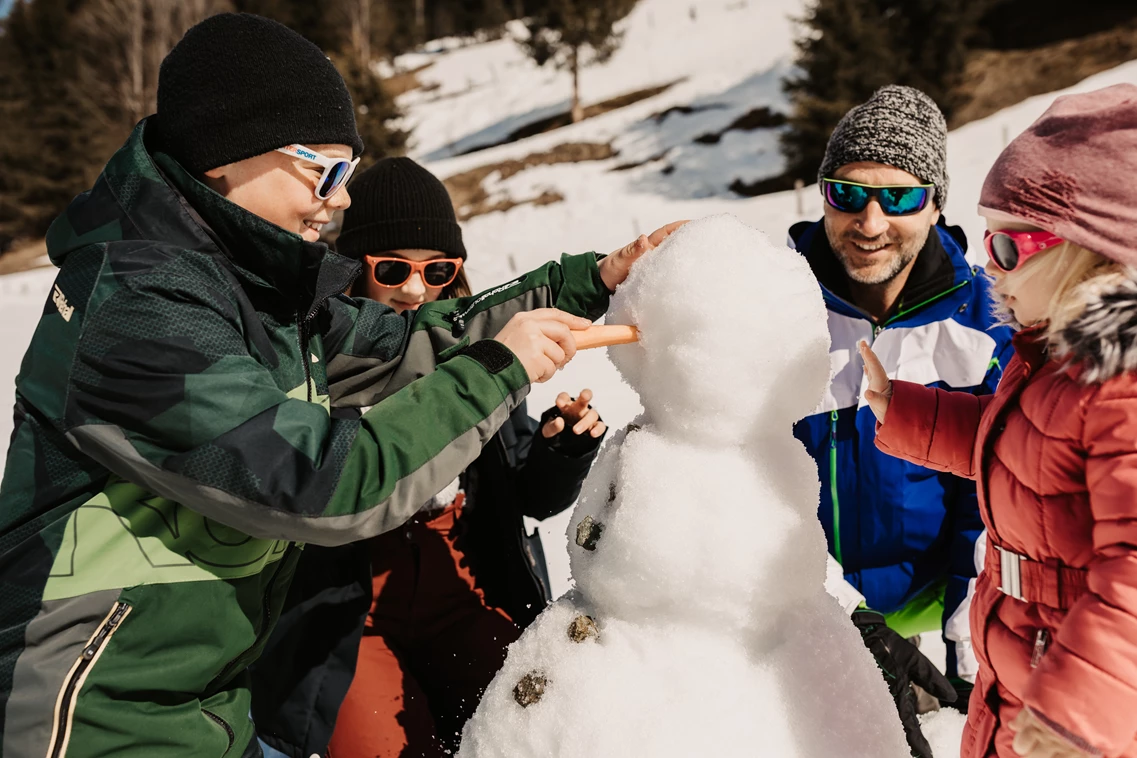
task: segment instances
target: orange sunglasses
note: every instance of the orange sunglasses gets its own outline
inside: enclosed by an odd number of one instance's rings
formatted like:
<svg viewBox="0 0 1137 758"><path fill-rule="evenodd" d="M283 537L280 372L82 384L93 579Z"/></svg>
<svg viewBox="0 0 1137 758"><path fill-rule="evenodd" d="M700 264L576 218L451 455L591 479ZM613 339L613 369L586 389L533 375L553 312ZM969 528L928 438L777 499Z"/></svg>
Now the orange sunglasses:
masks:
<svg viewBox="0 0 1137 758"><path fill-rule="evenodd" d="M380 286L390 288L399 288L406 284L415 273L419 274L426 286L434 288L442 288L453 282L463 262L462 258L445 258L422 261L413 261L402 258L386 256L363 256L370 269L372 278Z"/></svg>

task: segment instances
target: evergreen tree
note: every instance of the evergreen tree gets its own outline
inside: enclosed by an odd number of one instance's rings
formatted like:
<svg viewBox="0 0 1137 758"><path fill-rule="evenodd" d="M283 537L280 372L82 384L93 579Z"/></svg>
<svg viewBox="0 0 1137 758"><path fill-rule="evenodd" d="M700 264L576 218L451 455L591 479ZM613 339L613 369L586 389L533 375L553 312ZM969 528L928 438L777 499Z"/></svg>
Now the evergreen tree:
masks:
<svg viewBox="0 0 1137 758"><path fill-rule="evenodd" d="M573 84L571 113L574 124L583 118L579 81L580 68L590 63L606 61L618 48L622 36L614 30L614 25L633 9L636 0L550 0L525 19L530 35L521 45L540 67L551 62L559 68L566 68L571 71Z"/></svg>
<svg viewBox="0 0 1137 758"><path fill-rule="evenodd" d="M874 0L877 12L887 23L890 45L905 63L905 80L900 82L922 90L940 105L949 121L953 110L958 104L956 92L961 80L968 51L982 32L979 24L983 15L1002 0Z"/></svg>
<svg viewBox="0 0 1137 758"><path fill-rule="evenodd" d="M799 75L788 79L784 86L794 105L782 143L790 178L812 181L822 160L828 139L838 121L849 109L868 99L877 88L891 83L917 87L934 99L950 120L969 45L978 33L978 21L984 11L999 0L817 0L803 20L804 34L796 41Z"/></svg>

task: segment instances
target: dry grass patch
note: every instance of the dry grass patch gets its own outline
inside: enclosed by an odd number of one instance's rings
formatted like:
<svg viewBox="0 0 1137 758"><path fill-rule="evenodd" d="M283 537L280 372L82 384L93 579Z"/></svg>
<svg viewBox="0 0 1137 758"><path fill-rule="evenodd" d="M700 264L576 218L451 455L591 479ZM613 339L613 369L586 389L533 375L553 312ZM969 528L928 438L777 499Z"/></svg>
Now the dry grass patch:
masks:
<svg viewBox="0 0 1137 758"><path fill-rule="evenodd" d="M609 143L564 143L544 152L534 153L520 159L513 159L483 166L452 176L443 180L451 196L460 221L497 211L504 211L521 204L549 205L565 199L557 192L548 189L533 198L519 199L498 196L492 198L484 186L484 181L493 174L499 174L499 180L505 180L527 169L538 166L606 160L617 155Z"/></svg>
<svg viewBox="0 0 1137 758"><path fill-rule="evenodd" d="M383 86L393 99L401 95L417 89L423 88L423 84L418 78L418 74L434 65L433 63L428 63L416 68L382 79ZM430 89L438 88L435 83Z"/></svg>
<svg viewBox="0 0 1137 758"><path fill-rule="evenodd" d="M571 112L567 110L532 122L516 129L501 140L491 143L479 145L464 151L463 155L469 154L511 143L568 126L572 124ZM681 79L672 82L623 94L584 108L584 121L618 109L626 107L663 93L683 80Z"/></svg>
<svg viewBox="0 0 1137 758"><path fill-rule="evenodd" d="M40 240L13 249L0 256L0 275L16 273L52 265L47 258L46 240Z"/></svg>
<svg viewBox="0 0 1137 758"><path fill-rule="evenodd" d="M1131 22L1117 28L1027 50L978 50L971 53L965 67L963 80L958 90L962 104L956 110L949 127L954 128L987 116L1030 97L1069 87L1091 76L1137 58L1137 22Z"/></svg>

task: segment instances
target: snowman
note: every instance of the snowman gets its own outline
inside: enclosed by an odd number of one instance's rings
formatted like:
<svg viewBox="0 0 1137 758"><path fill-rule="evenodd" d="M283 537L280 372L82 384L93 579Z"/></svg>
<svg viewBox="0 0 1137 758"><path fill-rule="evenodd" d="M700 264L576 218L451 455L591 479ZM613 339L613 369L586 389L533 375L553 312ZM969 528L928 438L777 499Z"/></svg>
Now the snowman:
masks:
<svg viewBox="0 0 1137 758"><path fill-rule="evenodd" d="M886 684L846 613L824 590L827 551L817 512L819 484L816 466L792 433L792 424L818 405L829 380L829 340L821 292L804 258L727 215L690 222L642 260L614 296L607 323L636 325L639 342L609 348L610 359L640 397L645 412L607 443L585 484L568 530L574 589L548 608L513 646L464 733L459 758L768 756L772 758L897 757L909 754Z"/></svg>

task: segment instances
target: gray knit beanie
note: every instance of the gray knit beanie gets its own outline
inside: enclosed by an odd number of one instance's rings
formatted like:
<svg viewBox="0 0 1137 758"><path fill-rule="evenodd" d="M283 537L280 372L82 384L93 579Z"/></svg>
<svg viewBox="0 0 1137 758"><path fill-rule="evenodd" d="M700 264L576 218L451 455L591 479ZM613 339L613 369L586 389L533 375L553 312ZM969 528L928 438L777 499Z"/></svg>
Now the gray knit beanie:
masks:
<svg viewBox="0 0 1137 758"><path fill-rule="evenodd" d="M946 167L946 146L947 128L945 118L934 101L921 91L907 86L891 85L878 89L868 101L852 109L841 119L829 140L818 178L831 178L837 169L851 163L865 161L893 166L935 185L934 200L936 207L942 210L946 202L949 183Z"/></svg>

